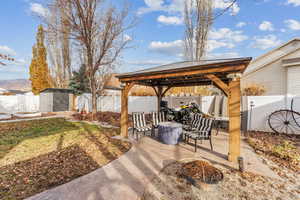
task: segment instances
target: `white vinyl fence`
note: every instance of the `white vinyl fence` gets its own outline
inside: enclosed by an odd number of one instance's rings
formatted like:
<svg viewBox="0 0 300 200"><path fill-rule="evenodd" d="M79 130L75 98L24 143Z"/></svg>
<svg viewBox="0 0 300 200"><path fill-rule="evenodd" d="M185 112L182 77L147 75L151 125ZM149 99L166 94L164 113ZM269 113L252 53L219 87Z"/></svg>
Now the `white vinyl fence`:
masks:
<svg viewBox="0 0 300 200"><path fill-rule="evenodd" d="M293 108L295 111L300 112L300 96L295 97L279 96L251 96L246 98L248 98L248 130L257 130L269 132L271 131L268 124L268 119L269 115L275 111L283 109L291 109L291 100L294 99L294 108ZM251 108L251 104L252 106L253 104L252 109Z"/></svg>
<svg viewBox="0 0 300 200"><path fill-rule="evenodd" d="M9 113L11 114L19 112L35 112L39 111L39 96L31 95L33 94L29 94L27 95L20 95L8 96L0 95L0 113Z"/></svg>
<svg viewBox="0 0 300 200"><path fill-rule="evenodd" d="M245 129L250 130L271 131L268 125L268 116L273 112L277 110L284 109L290 109L291 105L291 101L294 97L294 110L300 113L300 97L274 96L251 96L247 97L242 97L242 110L244 115L242 123ZM174 107L178 106L178 102L182 101L186 103L190 102L192 99L197 101L201 108L203 112L212 114L215 116L228 116L227 111L227 98L210 96L205 96L201 97L167 97L163 99L168 101L170 107ZM129 113L136 112L151 112L157 110L157 98L153 96L143 97L129 96ZM98 111L103 111L120 112L121 108L121 101L120 96L106 96L98 98ZM85 94L77 98L77 109L81 110L85 110L89 112L92 110L91 103L91 98L90 94Z"/></svg>
<svg viewBox="0 0 300 200"><path fill-rule="evenodd" d="M129 113L136 112L152 112L156 110L157 108L157 98L153 96L139 97L133 96L129 96ZM102 96L97 99L97 110L103 112L107 111L114 112L120 112L121 110L121 97L119 96ZM82 95L77 97L76 102L76 107L79 111L84 110L88 112L92 112L91 94L84 94Z"/></svg>

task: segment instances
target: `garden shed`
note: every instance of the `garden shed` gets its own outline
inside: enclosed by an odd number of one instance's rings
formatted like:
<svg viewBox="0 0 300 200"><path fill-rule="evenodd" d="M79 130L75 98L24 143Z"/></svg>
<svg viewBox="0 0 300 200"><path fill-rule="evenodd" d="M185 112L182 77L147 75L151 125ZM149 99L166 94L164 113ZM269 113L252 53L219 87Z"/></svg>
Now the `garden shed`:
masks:
<svg viewBox="0 0 300 200"><path fill-rule="evenodd" d="M54 112L67 111L71 111L73 107L74 98L74 94L73 90L68 89L52 88L48 88L40 92L40 112Z"/></svg>

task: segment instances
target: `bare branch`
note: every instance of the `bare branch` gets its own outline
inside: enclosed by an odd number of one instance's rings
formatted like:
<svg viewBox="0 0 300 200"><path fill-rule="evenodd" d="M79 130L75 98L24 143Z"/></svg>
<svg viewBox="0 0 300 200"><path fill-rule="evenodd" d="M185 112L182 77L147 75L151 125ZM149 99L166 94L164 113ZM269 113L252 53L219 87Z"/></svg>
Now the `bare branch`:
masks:
<svg viewBox="0 0 300 200"><path fill-rule="evenodd" d="M129 42L124 39L125 32L134 25L134 22L127 24L128 12L128 7L124 6L124 10L120 10L112 6L108 6L104 4L104 0L55 0L57 7L61 8L61 13L63 20L64 29L52 23L46 22L52 30L69 38L78 45L80 55L82 55L82 59L86 65L87 75L89 79L90 88L92 95L93 113L96 113L96 96L100 94L104 87L109 73L111 73L114 66L120 55L127 46Z"/></svg>

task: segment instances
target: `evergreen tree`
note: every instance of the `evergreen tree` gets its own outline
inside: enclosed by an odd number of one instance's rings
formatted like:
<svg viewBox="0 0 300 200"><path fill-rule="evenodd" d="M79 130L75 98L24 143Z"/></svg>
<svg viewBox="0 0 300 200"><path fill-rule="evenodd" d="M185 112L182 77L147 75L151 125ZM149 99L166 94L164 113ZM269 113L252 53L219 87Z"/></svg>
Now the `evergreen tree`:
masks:
<svg viewBox="0 0 300 200"><path fill-rule="evenodd" d="M38 32L36 38L37 42L33 47L32 51L33 55L30 67L30 77L32 88L32 92L36 95L38 94L43 90L47 88L51 87L51 78L50 78L48 66L47 61L47 56L46 49L44 45L44 31L42 26L41 24L38 28Z"/></svg>
<svg viewBox="0 0 300 200"><path fill-rule="evenodd" d="M71 79L70 78L69 88L73 90L76 95L80 95L86 92L90 92L89 85L89 80L86 73L86 65L84 64L83 63L78 71L73 71L73 75Z"/></svg>

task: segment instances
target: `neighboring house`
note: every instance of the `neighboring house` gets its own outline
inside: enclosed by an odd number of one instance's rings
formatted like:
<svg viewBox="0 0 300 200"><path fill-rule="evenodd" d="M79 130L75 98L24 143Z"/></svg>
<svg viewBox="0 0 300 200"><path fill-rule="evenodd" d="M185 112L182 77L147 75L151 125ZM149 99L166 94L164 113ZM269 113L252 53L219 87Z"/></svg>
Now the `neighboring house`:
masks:
<svg viewBox="0 0 300 200"><path fill-rule="evenodd" d="M10 95L8 96L15 95L22 95L27 93L27 91L17 90L9 90L1 88L0 89L0 95L8 95L6 96Z"/></svg>
<svg viewBox="0 0 300 200"><path fill-rule="evenodd" d="M252 61L244 73L242 79L241 83L242 89L249 86L255 84L263 86L266 90L266 93L263 95L300 95L300 38L295 38L275 49L259 57Z"/></svg>
<svg viewBox="0 0 300 200"><path fill-rule="evenodd" d="M120 96L121 94L121 88L119 87L108 86L104 87L104 95L107 96Z"/></svg>

